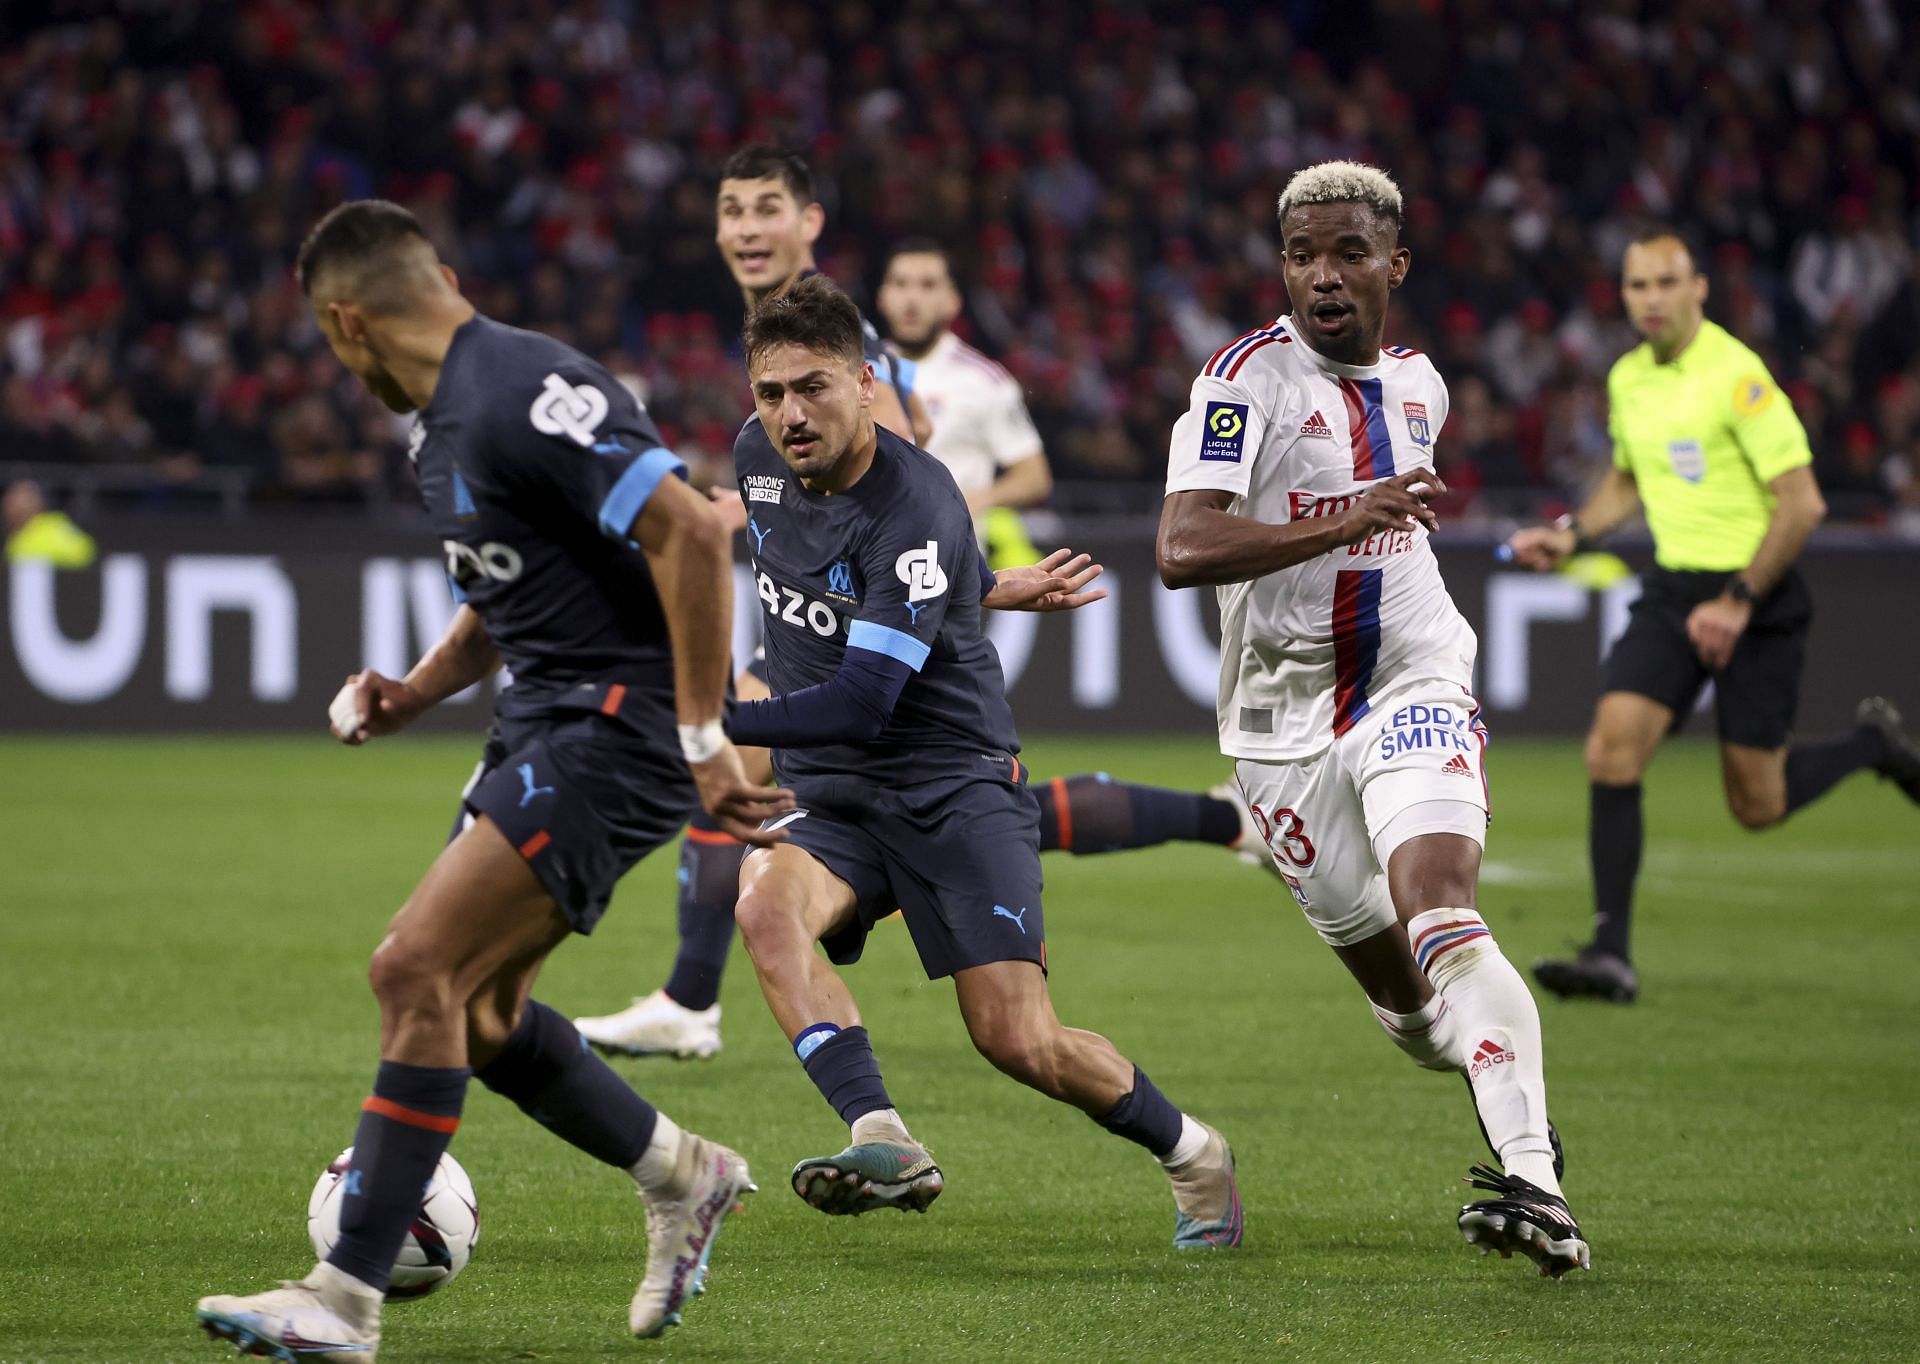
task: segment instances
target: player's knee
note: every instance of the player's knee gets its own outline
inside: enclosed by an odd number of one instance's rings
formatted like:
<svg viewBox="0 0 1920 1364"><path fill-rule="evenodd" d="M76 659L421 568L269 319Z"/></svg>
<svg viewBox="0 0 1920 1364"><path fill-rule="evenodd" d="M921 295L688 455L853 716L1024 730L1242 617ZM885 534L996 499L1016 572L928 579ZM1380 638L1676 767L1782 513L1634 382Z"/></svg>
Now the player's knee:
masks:
<svg viewBox="0 0 1920 1364"><path fill-rule="evenodd" d="M749 891L742 894L735 905L735 919L743 940L751 953L782 941L801 932L800 916L785 897L771 895L758 891Z"/></svg>
<svg viewBox="0 0 1920 1364"><path fill-rule="evenodd" d="M1607 785L1626 785L1640 780L1644 763L1641 752L1630 736L1616 734L1596 727L1588 736L1585 747L1585 761L1590 781Z"/></svg>
<svg viewBox="0 0 1920 1364"><path fill-rule="evenodd" d="M1784 801L1775 795L1757 793L1744 788L1732 787L1727 792L1729 808L1735 820L1744 828L1754 831L1766 829L1779 822L1785 815Z"/></svg>
<svg viewBox="0 0 1920 1364"><path fill-rule="evenodd" d="M452 1010L452 979L433 954L403 938L390 936L375 950L369 965L369 983L384 1012L443 1013Z"/></svg>
<svg viewBox="0 0 1920 1364"><path fill-rule="evenodd" d="M1057 1088L1054 1050L1051 1038L1020 1027L1010 1018L970 1023L970 1033L977 1050L1000 1071L1042 1092L1051 1093Z"/></svg>
<svg viewBox="0 0 1920 1364"><path fill-rule="evenodd" d="M467 1033L470 1062L477 1069L499 1053L512 1035L518 1020L507 1013L505 1005L490 993L469 1002L467 1013Z"/></svg>

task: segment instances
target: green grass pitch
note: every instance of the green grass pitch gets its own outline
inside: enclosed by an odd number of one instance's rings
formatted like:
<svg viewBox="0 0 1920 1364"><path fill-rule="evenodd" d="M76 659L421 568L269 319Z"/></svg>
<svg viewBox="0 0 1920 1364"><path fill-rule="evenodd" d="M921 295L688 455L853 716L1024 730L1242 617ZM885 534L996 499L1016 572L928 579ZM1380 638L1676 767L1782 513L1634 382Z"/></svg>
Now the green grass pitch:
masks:
<svg viewBox="0 0 1920 1364"><path fill-rule="evenodd" d="M899 923L885 925L850 976L896 1100L950 1177L928 1217L821 1218L785 1187L792 1161L840 1147L844 1134L769 1021L741 951L724 990L726 1050L712 1063L618 1062L665 1111L745 1152L764 1189L718 1244L710 1290L661 1343L627 1338L624 1310L645 1253L640 1209L625 1183L475 1087L455 1149L477 1185L485 1230L473 1265L447 1292L388 1312L384 1364L538 1360L1572 1360L1576 1361L1920 1359L1920 913L1920 813L1865 776L1780 831L1749 836L1724 814L1711 749L1677 745L1651 773L1639 951L1646 994L1632 1010L1542 1001L1553 1109L1569 1150L1568 1190L1594 1249L1594 1271L1557 1283L1465 1248L1453 1226L1465 1167L1484 1156L1460 1081L1418 1072L1393 1049L1278 883L1209 848L1049 860L1048 922L1055 997L1066 1021L1105 1031L1180 1103L1224 1128L1238 1153L1248 1232L1237 1253L1175 1254L1166 1181L1145 1154L993 1073L968 1045L945 985L924 981ZM362 971L386 918L433 856L478 745L401 739L353 752L314 741L0 741L0 1361L195 1361L232 1356L192 1330L198 1295L254 1291L307 1266L303 1203L319 1168L346 1143L373 1068L376 1014ZM1585 788L1575 747L1512 741L1491 750L1495 821L1482 907L1516 963L1564 948L1585 930ZM666 851L634 872L600 932L555 956L539 993L564 1012L602 1012L659 983L671 953L673 854ZM1205 733L1174 740L1032 742L1027 756L1041 776L1099 766L1131 779L1199 787L1223 774Z"/></svg>

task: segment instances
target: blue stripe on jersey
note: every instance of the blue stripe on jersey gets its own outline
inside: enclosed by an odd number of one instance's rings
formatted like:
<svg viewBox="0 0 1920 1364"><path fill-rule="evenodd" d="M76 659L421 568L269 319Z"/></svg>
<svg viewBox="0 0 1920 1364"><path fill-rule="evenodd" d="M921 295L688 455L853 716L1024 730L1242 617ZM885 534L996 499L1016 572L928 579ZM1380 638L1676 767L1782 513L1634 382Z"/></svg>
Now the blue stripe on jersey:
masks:
<svg viewBox="0 0 1920 1364"><path fill-rule="evenodd" d="M629 542L629 531L662 479L670 474L686 475L686 466L676 455L661 446L641 453L622 474L604 499L598 515L598 524L603 533L612 539Z"/></svg>
<svg viewBox="0 0 1920 1364"><path fill-rule="evenodd" d="M1250 333L1229 347L1206 372L1211 377L1218 377L1226 373L1237 356L1250 346L1264 339L1277 339L1281 335L1277 325Z"/></svg>
<svg viewBox="0 0 1920 1364"><path fill-rule="evenodd" d="M451 573L446 575L452 598L456 605L465 605L468 596L454 579Z"/></svg>
<svg viewBox="0 0 1920 1364"><path fill-rule="evenodd" d="M919 672L930 654L930 646L907 633L869 621L859 620L850 625L847 640L847 648L860 648L892 658Z"/></svg>
<svg viewBox="0 0 1920 1364"><path fill-rule="evenodd" d="M452 474L452 481L456 514L462 516L477 515L477 509L471 493L456 467Z"/></svg>
<svg viewBox="0 0 1920 1364"><path fill-rule="evenodd" d="M1378 377L1354 381L1363 401L1367 437L1372 455L1372 477L1378 480L1394 476L1394 457L1390 433L1382 401L1382 385Z"/></svg>
<svg viewBox="0 0 1920 1364"><path fill-rule="evenodd" d="M1382 569L1363 570L1341 570L1336 573L1332 630L1335 655L1335 698L1334 735L1341 736L1370 711L1368 691L1377 660L1381 631L1379 607L1382 582Z"/></svg>

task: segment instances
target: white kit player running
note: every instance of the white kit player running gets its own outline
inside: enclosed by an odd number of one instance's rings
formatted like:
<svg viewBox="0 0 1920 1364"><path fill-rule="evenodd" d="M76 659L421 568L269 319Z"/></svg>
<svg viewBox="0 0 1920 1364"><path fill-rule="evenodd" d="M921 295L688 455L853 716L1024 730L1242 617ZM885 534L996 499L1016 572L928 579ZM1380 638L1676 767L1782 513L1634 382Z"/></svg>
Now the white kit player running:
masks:
<svg viewBox="0 0 1920 1364"><path fill-rule="evenodd" d="M1549 1276L1589 1265L1589 1251L1561 1193L1558 1141L1547 1118L1539 1018L1533 999L1474 907L1488 808L1483 762L1485 734L1470 688L1477 639L1448 596L1428 539L1436 521L1426 502L1445 488L1432 469L1432 445L1448 414L1447 388L1424 355L1381 345L1389 292L1404 280L1411 256L1399 243L1401 193L1380 169L1333 161L1298 172L1278 200L1290 314L1217 352L1194 383L1190 408L1175 427L1158 546L1159 569L1169 587L1218 586L1223 620L1219 734L1278 867L1310 921L1358 980L1387 1034L1422 1067L1465 1074L1485 1137L1505 1171L1475 1165L1468 1182L1492 1195L1460 1209L1460 1231L1483 1250L1526 1254Z"/></svg>

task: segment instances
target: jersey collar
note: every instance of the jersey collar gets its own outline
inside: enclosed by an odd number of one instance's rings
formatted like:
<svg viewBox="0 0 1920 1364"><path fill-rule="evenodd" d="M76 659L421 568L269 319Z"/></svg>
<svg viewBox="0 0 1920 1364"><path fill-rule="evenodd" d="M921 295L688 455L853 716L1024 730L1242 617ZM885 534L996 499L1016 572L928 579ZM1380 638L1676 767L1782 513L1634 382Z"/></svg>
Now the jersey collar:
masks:
<svg viewBox="0 0 1920 1364"><path fill-rule="evenodd" d="M1378 378L1382 372L1384 359L1369 366L1356 366L1335 361L1314 349L1304 336L1293 327L1290 314L1279 319L1279 326L1286 331L1318 368L1336 376L1355 379Z"/></svg>

